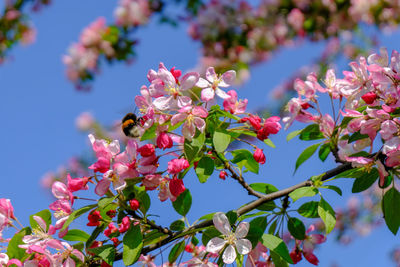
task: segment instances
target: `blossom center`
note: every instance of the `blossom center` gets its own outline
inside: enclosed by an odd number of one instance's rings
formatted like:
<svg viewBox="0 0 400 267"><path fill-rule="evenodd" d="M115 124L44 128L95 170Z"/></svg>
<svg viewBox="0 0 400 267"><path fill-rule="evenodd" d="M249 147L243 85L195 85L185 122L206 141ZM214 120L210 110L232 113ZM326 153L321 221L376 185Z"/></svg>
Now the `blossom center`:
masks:
<svg viewBox="0 0 400 267"><path fill-rule="evenodd" d="M234 245L237 239L234 233L230 233L229 235L225 237L226 242L231 245Z"/></svg>

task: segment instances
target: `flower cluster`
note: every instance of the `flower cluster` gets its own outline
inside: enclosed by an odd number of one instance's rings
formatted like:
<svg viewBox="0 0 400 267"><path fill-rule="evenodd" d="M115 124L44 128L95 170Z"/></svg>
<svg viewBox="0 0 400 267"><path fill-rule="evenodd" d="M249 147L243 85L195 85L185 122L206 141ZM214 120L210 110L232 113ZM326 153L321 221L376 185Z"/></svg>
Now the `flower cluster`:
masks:
<svg viewBox="0 0 400 267"><path fill-rule="evenodd" d="M296 80L294 86L298 94L297 98L292 98L287 106L289 115L283 119L287 128L296 120L302 122L312 122L317 124L322 134L332 142L337 142L338 149L337 154L337 160L352 162L354 167L364 167L370 170L376 164L380 178L379 185L383 188L386 178L397 173L396 169L400 166L399 137L399 122L396 110L400 105L400 98L398 89L400 54L394 50L389 58L386 49L381 49L381 54L372 54L367 58L361 57L359 62L350 62L351 71L344 71L344 78L338 80L333 69L328 70L324 82L326 86L321 86L312 72L308 77L306 81ZM346 101L339 113L333 115L325 114L319 109L318 100L316 96L316 92L328 94L331 100ZM372 154L374 142L378 144L377 137L379 133L383 145L379 152L373 156L360 155L361 151ZM340 114L344 117L343 122L339 126L338 121ZM317 114L311 112L308 110L316 110ZM363 150L369 148L368 152Z"/></svg>

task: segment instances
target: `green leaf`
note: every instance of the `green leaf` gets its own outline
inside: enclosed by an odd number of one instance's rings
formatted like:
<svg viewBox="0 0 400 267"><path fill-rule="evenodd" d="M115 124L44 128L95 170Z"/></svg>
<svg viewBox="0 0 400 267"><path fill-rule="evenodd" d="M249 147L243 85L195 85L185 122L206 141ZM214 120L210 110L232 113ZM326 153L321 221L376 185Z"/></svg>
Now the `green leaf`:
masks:
<svg viewBox="0 0 400 267"><path fill-rule="evenodd" d="M91 205L85 206L79 209L74 211L70 214L68 218L65 222L63 226L60 231L62 231L66 229L74 220L82 215L96 207L97 207L97 204L93 204Z"/></svg>
<svg viewBox="0 0 400 267"><path fill-rule="evenodd" d="M288 262L287 262L281 257L276 253L275 254L272 250L270 253L270 254L275 267L287 267L289 266Z"/></svg>
<svg viewBox="0 0 400 267"><path fill-rule="evenodd" d="M341 196L342 196L342 191L339 187L332 185L328 185L320 187L321 188L329 189L334 191Z"/></svg>
<svg viewBox="0 0 400 267"><path fill-rule="evenodd" d="M374 168L368 173L369 172L364 172L362 176L358 178L355 179L352 188L352 193L358 193L364 191L372 186L378 178L379 177L379 173L376 168Z"/></svg>
<svg viewBox="0 0 400 267"><path fill-rule="evenodd" d="M227 216L228 220L231 225L235 224L238 218L237 212L235 211L231 211L233 210L229 211L225 214Z"/></svg>
<svg viewBox="0 0 400 267"><path fill-rule="evenodd" d="M320 160L324 162L330 153L331 151L330 144L324 144L320 147L319 152L319 156Z"/></svg>
<svg viewBox="0 0 400 267"><path fill-rule="evenodd" d="M145 234L143 238L143 246L146 246L160 242L164 239L168 237L168 235L164 234L159 232L159 230L154 230L150 232Z"/></svg>
<svg viewBox="0 0 400 267"><path fill-rule="evenodd" d="M153 124L150 128L146 129L146 130L141 137L140 140L143 141L150 139L154 139L156 137L156 133L157 125L155 124Z"/></svg>
<svg viewBox="0 0 400 267"><path fill-rule="evenodd" d="M263 234L262 239L262 244L272 251L279 255L281 257L286 261L293 264L293 262L289 254L288 248L287 247L283 240L273 235L267 234Z"/></svg>
<svg viewBox="0 0 400 267"><path fill-rule="evenodd" d="M270 201L266 202L256 207L256 209L263 211L271 211L275 209L276 207L276 205L274 201Z"/></svg>
<svg viewBox="0 0 400 267"><path fill-rule="evenodd" d="M290 233L295 239L300 240L304 240L305 238L306 230L304 225L302 221L294 217L290 217L287 225Z"/></svg>
<svg viewBox="0 0 400 267"><path fill-rule="evenodd" d="M198 163L196 168L195 171L200 182L202 183L206 182L208 178L212 175L213 172L215 167L214 162L214 160L209 157L205 156L203 157L202 157Z"/></svg>
<svg viewBox="0 0 400 267"><path fill-rule="evenodd" d="M181 231L185 228L185 224L183 220L177 220L171 223L169 228L171 229L169 230L176 231Z"/></svg>
<svg viewBox="0 0 400 267"><path fill-rule="evenodd" d="M296 173L296 171L299 167L302 164L312 156L315 152L319 146L321 144L314 144L307 148L301 153L296 162L295 171Z"/></svg>
<svg viewBox="0 0 400 267"><path fill-rule="evenodd" d="M41 229L41 228L38 223L34 220L33 216L37 216L42 218L45 221L46 225L46 229L42 229L46 231L48 230L50 225L51 225L51 220L52 216L50 211L46 209L36 213L37 214L30 215L30 224L32 229Z"/></svg>
<svg viewBox="0 0 400 267"><path fill-rule="evenodd" d="M258 174L259 169L259 165L255 160L252 153L249 151L245 149L240 149L232 151L231 150L231 154L235 157L231 160L231 162L236 164L241 168L245 167L247 170L252 172Z"/></svg>
<svg viewBox="0 0 400 267"><path fill-rule="evenodd" d="M77 229L70 229L66 235L64 236L63 237L64 240L71 241L77 241L86 242L90 236L89 234L81 230Z"/></svg>
<svg viewBox="0 0 400 267"><path fill-rule="evenodd" d="M317 194L318 193L318 189L314 187L302 187L295 190L289 194L289 197L292 198L293 202L294 202L303 197L311 197Z"/></svg>
<svg viewBox="0 0 400 267"><path fill-rule="evenodd" d="M22 241L22 240L25 235L30 235L32 230L28 227L22 228L19 232L14 235L8 244L7 249L7 254L10 259L14 258L17 259L21 260L24 256L26 254L26 250L19 247L18 245L26 244Z"/></svg>
<svg viewBox="0 0 400 267"><path fill-rule="evenodd" d="M370 137L366 134L362 134L358 131L359 132L356 132L349 137L348 143L351 143L358 140L364 139Z"/></svg>
<svg viewBox="0 0 400 267"><path fill-rule="evenodd" d="M316 140L325 138L319 128L319 125L315 124L311 124L301 131L300 135L299 136L300 140L308 141L311 140Z"/></svg>
<svg viewBox="0 0 400 267"><path fill-rule="evenodd" d="M99 209L103 209L107 207L109 205L115 200L117 196L115 196L111 197L102 198L98 201L98 205Z"/></svg>
<svg viewBox="0 0 400 267"><path fill-rule="evenodd" d="M186 159L191 163L197 158L204 144L205 140L205 135L199 131L197 129L196 134L192 140L192 141L185 139L184 146L184 151Z"/></svg>
<svg viewBox="0 0 400 267"><path fill-rule="evenodd" d="M221 236L221 234L215 227L211 227L203 231L202 238L202 242L205 247L209 241L210 240L215 237Z"/></svg>
<svg viewBox="0 0 400 267"><path fill-rule="evenodd" d="M267 218L266 216L262 216L260 217L254 218L249 224L249 231L246 237L252 244L252 246L254 249L257 245L266 229L267 225Z"/></svg>
<svg viewBox="0 0 400 267"><path fill-rule="evenodd" d="M185 216L189 211L191 207L192 202L192 198L189 190L187 188L185 191L178 196L176 200L172 203L174 208L177 212L179 214L183 216Z"/></svg>
<svg viewBox="0 0 400 267"><path fill-rule="evenodd" d="M386 224L391 232L395 235L397 234L400 224L400 209L399 211L400 204L399 206L400 200L400 193L393 187L392 187L384 194L382 202L382 208Z"/></svg>
<svg viewBox="0 0 400 267"><path fill-rule="evenodd" d="M321 199L318 206L318 213L320 217L323 221L325 225L325 229L327 234L331 232L334 228L336 223L335 213L331 206L330 206L328 202L326 202L321 196Z"/></svg>
<svg viewBox="0 0 400 267"><path fill-rule="evenodd" d="M295 130L288 134L286 138L287 142L289 141L300 134L302 131L303 130Z"/></svg>
<svg viewBox="0 0 400 267"><path fill-rule="evenodd" d="M142 238L143 240L142 234L140 229L140 225L136 225L135 227L132 222L131 226L124 236L123 239L123 261L126 266L127 266L131 265L137 261L140 255L143 245Z"/></svg>
<svg viewBox="0 0 400 267"><path fill-rule="evenodd" d="M169 263L174 263L180 254L184 251L185 247L185 241L181 241L181 242L174 245L169 254L168 259Z"/></svg>
<svg viewBox="0 0 400 267"><path fill-rule="evenodd" d="M278 191L278 189L274 186L270 184L264 183L253 183L249 185L249 186L256 191L259 192L266 194L267 194Z"/></svg>
<svg viewBox="0 0 400 267"><path fill-rule="evenodd" d="M215 148L215 150L219 153L221 153L225 151L229 145L230 144L231 136L228 134L220 131L216 131L213 136L213 144Z"/></svg>
<svg viewBox="0 0 400 267"><path fill-rule="evenodd" d="M317 218L319 217L318 212L318 208L319 202L317 201L311 201L305 203L299 207L298 212L301 216L308 218Z"/></svg>
<svg viewBox="0 0 400 267"><path fill-rule="evenodd" d="M269 139L265 139L264 142L265 144L273 148L276 148L275 144L268 138Z"/></svg>
<svg viewBox="0 0 400 267"><path fill-rule="evenodd" d="M88 250L104 260L107 264L112 265L113 265L115 257L116 251L115 247L113 245L109 244L110 245L104 245L99 247L93 248L89 248Z"/></svg>
<svg viewBox="0 0 400 267"><path fill-rule="evenodd" d="M335 179L340 178L357 178L362 177L363 174L364 176L365 170L364 168L353 168L355 169L350 169L343 172L335 176Z"/></svg>

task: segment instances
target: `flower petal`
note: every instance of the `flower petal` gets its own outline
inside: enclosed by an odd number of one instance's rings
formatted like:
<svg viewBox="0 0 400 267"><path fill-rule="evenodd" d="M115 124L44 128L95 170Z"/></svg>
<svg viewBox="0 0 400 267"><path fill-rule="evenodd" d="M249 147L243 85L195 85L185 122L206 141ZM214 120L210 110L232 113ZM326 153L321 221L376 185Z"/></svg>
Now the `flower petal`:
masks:
<svg viewBox="0 0 400 267"><path fill-rule="evenodd" d="M205 88L210 86L210 83L206 80L205 79L200 77L197 83L196 82L196 86L201 88Z"/></svg>
<svg viewBox="0 0 400 267"><path fill-rule="evenodd" d="M215 91L210 87L208 87L204 89L201 92L201 98L202 100L207 102L214 98L215 94Z"/></svg>
<svg viewBox="0 0 400 267"><path fill-rule="evenodd" d="M227 87L231 85L235 82L236 76L236 72L233 70L231 70L226 72L222 75L221 80L219 84L220 87Z"/></svg>
<svg viewBox="0 0 400 267"><path fill-rule="evenodd" d="M222 257L224 262L224 263L229 264L233 263L235 261L236 257L236 252L233 246L231 245L229 245L225 250Z"/></svg>
<svg viewBox="0 0 400 267"><path fill-rule="evenodd" d="M249 230L249 223L245 222L241 222L238 226L236 230L235 235L237 239L244 238L247 234Z"/></svg>
<svg viewBox="0 0 400 267"><path fill-rule="evenodd" d="M212 67L208 67L210 68L207 68L206 72L206 76L207 80L211 82L212 83L218 78L216 72L215 74L215 69Z"/></svg>
<svg viewBox="0 0 400 267"><path fill-rule="evenodd" d="M224 246L226 242L226 241L218 237L214 237L208 242L206 247L206 251L212 253L218 253Z"/></svg>
<svg viewBox="0 0 400 267"><path fill-rule="evenodd" d="M199 80L199 74L195 72L190 72L183 76L180 82L181 88L181 90L187 90L191 88L196 85L196 84Z"/></svg>
<svg viewBox="0 0 400 267"><path fill-rule="evenodd" d="M252 247L251 242L249 240L245 239L238 239L235 243L238 253L244 255L248 254L251 251Z"/></svg>
<svg viewBox="0 0 400 267"><path fill-rule="evenodd" d="M214 225L218 231L220 231L223 235L227 236L231 233L231 229L229 221L225 214L221 212L216 212L213 217L213 221Z"/></svg>
<svg viewBox="0 0 400 267"><path fill-rule="evenodd" d="M224 91L218 88L216 88L215 92L219 97L223 99L227 99L231 97Z"/></svg>

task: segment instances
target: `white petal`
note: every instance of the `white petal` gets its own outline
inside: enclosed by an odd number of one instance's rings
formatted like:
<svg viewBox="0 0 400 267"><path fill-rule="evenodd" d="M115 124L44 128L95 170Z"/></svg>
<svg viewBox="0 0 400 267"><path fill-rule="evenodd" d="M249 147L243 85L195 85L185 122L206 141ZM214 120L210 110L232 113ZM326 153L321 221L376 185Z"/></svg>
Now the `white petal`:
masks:
<svg viewBox="0 0 400 267"><path fill-rule="evenodd" d="M224 73L221 78L222 78L220 84L219 82L219 86L223 87L227 87L231 85L235 82L236 76L236 72L233 70L231 70Z"/></svg>
<svg viewBox="0 0 400 267"><path fill-rule="evenodd" d="M230 95L229 95L224 91L218 88L215 90L215 92L216 94L223 99L227 99L230 98Z"/></svg>
<svg viewBox="0 0 400 267"><path fill-rule="evenodd" d="M249 253L251 251L252 247L251 242L249 240L245 239L240 239L236 241L235 244L239 254L245 255Z"/></svg>
<svg viewBox="0 0 400 267"><path fill-rule="evenodd" d="M156 98L153 102L153 104L157 109L161 110L164 110L174 108L176 107L175 101L173 97L171 96L169 97L164 96Z"/></svg>
<svg viewBox="0 0 400 267"><path fill-rule="evenodd" d="M241 222L238 226L236 230L235 235L237 239L243 238L247 235L249 228L249 223L245 222Z"/></svg>
<svg viewBox="0 0 400 267"><path fill-rule="evenodd" d="M215 91L210 87L208 87L204 89L201 92L201 98L202 100L207 102L214 98L215 94Z"/></svg>
<svg viewBox="0 0 400 267"><path fill-rule="evenodd" d="M229 245L224 252L222 257L224 262L224 263L229 264L233 263L235 261L236 257L236 252L233 246L231 245Z"/></svg>
<svg viewBox="0 0 400 267"><path fill-rule="evenodd" d="M44 232L46 232L47 228L47 225L45 221L39 216L34 215L33 218L38 224L43 231Z"/></svg>
<svg viewBox="0 0 400 267"><path fill-rule="evenodd" d="M186 96L179 96L177 99L177 106L180 108L187 106L192 104L192 101L190 97Z"/></svg>
<svg viewBox="0 0 400 267"><path fill-rule="evenodd" d="M206 80L205 79L200 77L197 83L196 82L196 86L201 88L205 88L210 86L210 83Z"/></svg>
<svg viewBox="0 0 400 267"><path fill-rule="evenodd" d="M225 214L221 212L216 212L213 217L213 221L214 225L218 231L220 231L223 235L227 236L231 233L231 229L229 221Z"/></svg>
<svg viewBox="0 0 400 267"><path fill-rule="evenodd" d="M214 68L212 67L208 67L210 68L207 68L206 72L206 76L207 80L211 82L212 84L217 78L217 73L216 75Z"/></svg>
<svg viewBox="0 0 400 267"><path fill-rule="evenodd" d="M214 237L207 243L206 250L208 252L214 253L218 253L224 246L226 242L226 241L218 237Z"/></svg>

